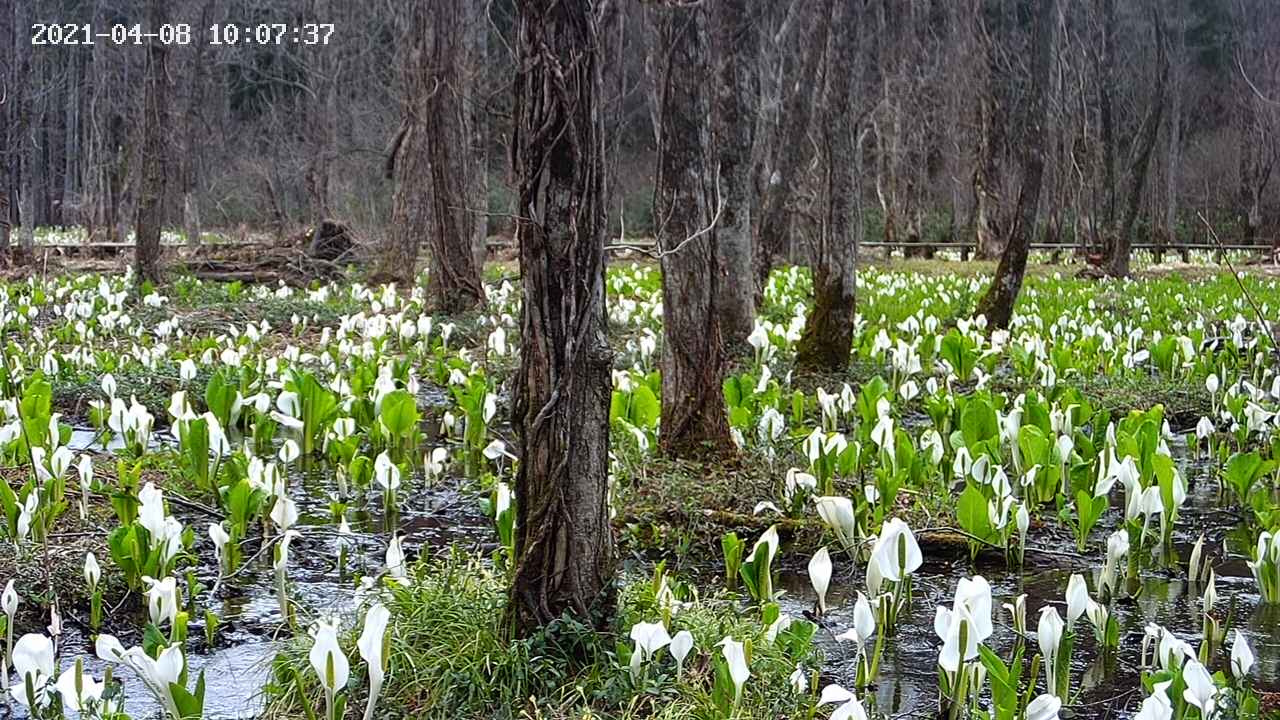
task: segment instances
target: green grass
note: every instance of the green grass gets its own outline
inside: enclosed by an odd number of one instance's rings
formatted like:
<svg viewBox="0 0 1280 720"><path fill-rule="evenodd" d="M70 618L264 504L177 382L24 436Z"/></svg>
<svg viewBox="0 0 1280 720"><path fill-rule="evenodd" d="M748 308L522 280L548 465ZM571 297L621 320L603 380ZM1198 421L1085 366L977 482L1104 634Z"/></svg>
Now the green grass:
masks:
<svg viewBox="0 0 1280 720"><path fill-rule="evenodd" d="M687 628L696 638L680 681L675 678L675 662L665 650L647 665L638 684L627 670L630 625L660 618L650 581L631 582L621 586L617 615L608 631L600 633L565 619L534 639L506 640L500 623L506 601L505 581L481 560L456 551L440 560L419 562L411 586L383 588L381 597L391 612L389 672L375 716L382 718L650 718L720 718L712 693L716 643L726 635L751 642L750 676L738 716L743 720L774 718L808 708L813 698L796 694L787 683L798 660L815 669L821 661L809 645L791 651L766 640L760 620L738 611L732 598L705 598L674 616L668 626L672 634ZM324 706L315 677L307 662L308 642L294 640L276 659L268 692L267 718L304 718L303 699L317 709ZM349 706L363 710L368 682L354 645L359 629L350 630L343 643L352 663Z"/></svg>

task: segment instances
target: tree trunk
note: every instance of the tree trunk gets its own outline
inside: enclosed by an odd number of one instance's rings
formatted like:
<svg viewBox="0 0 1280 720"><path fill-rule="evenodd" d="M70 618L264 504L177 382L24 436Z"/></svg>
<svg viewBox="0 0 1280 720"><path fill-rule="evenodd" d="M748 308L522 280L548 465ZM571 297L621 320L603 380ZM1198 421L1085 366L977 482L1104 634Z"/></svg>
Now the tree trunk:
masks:
<svg viewBox="0 0 1280 720"><path fill-rule="evenodd" d="M471 207L465 211L471 230L471 242L477 269L482 273L487 254L489 195L489 114L486 102L486 75L490 61L488 43L488 22L485 3L478 0L465 0L465 48L462 69L462 106L467 152L465 156L467 185L465 195Z"/></svg>
<svg viewBox="0 0 1280 720"><path fill-rule="evenodd" d="M183 141L182 177L183 197L182 205L184 234L187 244L193 247L200 245L201 225L197 193L200 188L201 162L203 144L200 133L206 83L206 34L200 33L194 40L194 46L189 50L193 55L190 76L187 83L187 108L183 123L184 136ZM212 4L205 3L200 18L201 27L209 27L212 22Z"/></svg>
<svg viewBox="0 0 1280 720"><path fill-rule="evenodd" d="M753 275L753 243L751 227L751 159L754 124L753 110L757 84L753 66L753 51L756 46L754 19L748 11L746 0L722 0L711 7L715 84L715 96L712 110L714 143L718 173L719 202L724 206L716 229L719 271L717 304L720 310L722 338L727 352L733 356L748 349L747 338L754 329L755 317L754 286L745 280Z"/></svg>
<svg viewBox="0 0 1280 720"><path fill-rule="evenodd" d="M996 159L997 147L1002 139L999 128L1002 121L998 102L995 98L994 89L990 89L980 102L980 123L978 152L972 176L972 184L974 200L973 223L975 254L984 259L996 258L1003 253L1002 238L999 221L1000 199L994 186L997 175Z"/></svg>
<svg viewBox="0 0 1280 720"><path fill-rule="evenodd" d="M607 233L600 49L595 2L564 3L557 0L518 0L513 155L519 201L517 229L523 286L521 367L514 380L512 417L519 439L521 460L516 481L516 566L505 625L515 635L528 636L567 613L599 628L611 612L616 594L614 544L608 512L609 417L612 354L607 343L604 280L604 246Z"/></svg>
<svg viewBox="0 0 1280 720"><path fill-rule="evenodd" d="M850 127L850 119L855 116L852 98L852 83L856 58L856 19L848 4L840 0L827 0L833 30L825 74L826 86L821 118L824 180L821 205L823 213L817 258L813 268L814 286L814 305L797 349L796 364L798 368L839 372L848 367L854 331L855 292L856 286L854 228L855 203L859 202L854 181L856 162L849 164L859 153L854 147L857 127Z"/></svg>
<svg viewBox="0 0 1280 720"><path fill-rule="evenodd" d="M1114 241L1116 205L1115 157L1116 153L1115 126L1112 93L1114 89L1113 68L1115 53L1115 37L1117 25L1116 10L1116 0L1102 0L1103 45L1098 72L1099 82L1099 96L1100 130L1102 147L1104 215L1103 222L1105 243L1108 249Z"/></svg>
<svg viewBox="0 0 1280 720"><path fill-rule="evenodd" d="M108 228L108 241L125 242L127 237L127 225L125 205L125 182L128 175L128 156L126 148L127 136L124 119L120 114L112 113L109 120L108 143L108 153L106 215L106 224Z"/></svg>
<svg viewBox="0 0 1280 720"><path fill-rule="evenodd" d="M15 81L13 91L17 96L7 102L16 102L15 140L11 151L16 155L14 165L17 169L17 178L13 181L18 193L18 218L20 225L19 248L22 259L30 259L34 246L36 184L34 180L36 160L33 119L33 97L39 90L39 81L33 75L33 47L19 36L15 40ZM17 19L15 31L20 33L31 25L32 7L25 3L16 3L15 9Z"/></svg>
<svg viewBox="0 0 1280 720"><path fill-rule="evenodd" d="M11 201L12 177L12 152L14 145L15 106L16 88L14 21L16 8L11 6L0 10L0 83L4 88L0 93L4 100L0 105L0 122L4 123L0 131L0 260L6 259L10 246L12 210Z"/></svg>
<svg viewBox="0 0 1280 720"><path fill-rule="evenodd" d="M396 204L389 252L384 257L383 274L408 285L414 281L417 245L422 236L427 239L430 267L428 294L432 307L446 313L461 312L483 303L484 295L472 237L472 217L467 190L468 139L464 131L461 89L462 44L456 30L465 19L461 0L445 0L429 8L414 3L411 7L409 47L405 57L406 114L394 159L396 182ZM425 187L426 197L419 197Z"/></svg>
<svg viewBox="0 0 1280 720"><path fill-rule="evenodd" d="M1166 179L1162 246L1160 250L1180 245L1178 234L1179 186L1179 177L1181 157L1182 127L1182 97L1181 68L1182 60L1180 51L1174 67L1176 74L1171 84L1171 104L1167 138Z"/></svg>
<svg viewBox="0 0 1280 720"><path fill-rule="evenodd" d="M458 176L450 171L458 161L451 157L458 149L453 144L454 134L449 132L442 112L429 112L425 124L428 149L433 222L428 238L430 265L428 292L432 306L446 313L460 312L484 303L484 293L469 225L463 218L467 211L459 203L465 202L465 186L457 184Z"/></svg>
<svg viewBox="0 0 1280 720"><path fill-rule="evenodd" d="M1035 225L1045 166L1045 151L1049 90L1057 23L1056 0L1036 0L1032 36L1033 55L1026 115L1020 146L1023 181L1008 232L1008 238L991 285L978 304L976 314L985 315L990 327L1008 328L1023 281L1031 240L1035 233Z"/></svg>
<svg viewBox="0 0 1280 720"><path fill-rule="evenodd" d="M183 223L186 242L193 247L200 245L201 226L198 206L193 190L187 190L183 196Z"/></svg>
<svg viewBox="0 0 1280 720"><path fill-rule="evenodd" d="M788 207L797 187L799 170L809 158L807 137L814 103L812 85L830 29L816 7L822 3L810 2L801 10L807 22L802 30L799 57L787 79L789 87L785 90L779 136L773 147L774 160L770 174L764 181L763 196L759 204L760 216L756 222L754 253L756 295L761 295L773 265L773 257L782 250L790 235L790 214Z"/></svg>
<svg viewBox="0 0 1280 720"><path fill-rule="evenodd" d="M719 286L724 275L719 263L717 218L715 168L711 167L710 104L704 80L708 73L708 14L705 6L660 8L657 12L656 74L659 124L658 157L654 212L663 278L664 338L662 357L661 443L665 452L674 456L720 455L732 451L722 387L726 364L720 324Z"/></svg>
<svg viewBox="0 0 1280 720"><path fill-rule="evenodd" d="M78 198L80 187L79 179L80 175L79 166L82 155L79 144L80 106L82 79L80 75L82 71L82 52L78 49L68 57L65 83L66 93L63 111L64 117L64 129L61 160L62 168L59 214L60 224L65 227L77 224Z"/></svg>
<svg viewBox="0 0 1280 720"><path fill-rule="evenodd" d="M399 16L404 26L398 30L404 42L400 56L403 93L401 123L389 149L385 177L393 181L392 213L390 226L380 252L379 269L373 274L376 280L393 280L407 286L414 283L419 243L431 233L431 206L427 189L431 170L427 152L426 116L431 112L430 96L439 90L434 87L429 68L430 40L430 13L422 3L410 3Z"/></svg>
<svg viewBox="0 0 1280 720"><path fill-rule="evenodd" d="M141 179L137 204L135 230L135 269L138 282L160 282L159 262L165 188L168 162L165 138L169 75L167 67L168 48L153 37L146 47L146 65L143 78L145 89L143 111L143 130L140 152ZM167 23L168 0L149 0L150 33L158 33L161 26Z"/></svg>
<svg viewBox="0 0 1280 720"><path fill-rule="evenodd" d="M1130 168L1128 193L1122 225L1110 244L1106 265L1106 273L1113 277L1127 277L1130 272L1130 260L1133 231L1140 208L1140 202L1159 132L1164 108L1169 66L1164 46L1161 12L1157 8L1154 12L1154 24L1156 36L1158 74L1148 109L1144 117L1136 139L1137 145L1133 154Z"/></svg>

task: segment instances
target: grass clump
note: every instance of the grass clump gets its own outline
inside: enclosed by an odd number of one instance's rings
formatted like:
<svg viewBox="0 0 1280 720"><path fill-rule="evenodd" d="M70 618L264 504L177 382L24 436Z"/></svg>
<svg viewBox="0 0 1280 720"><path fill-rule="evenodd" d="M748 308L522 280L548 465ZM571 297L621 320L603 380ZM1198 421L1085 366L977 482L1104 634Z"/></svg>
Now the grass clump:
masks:
<svg viewBox="0 0 1280 720"><path fill-rule="evenodd" d="M602 632L566 617L530 639L506 640L501 623L507 597L505 579L481 558L456 550L441 559L418 561L407 586L387 584L377 591L392 615L388 631L388 675L375 715L384 718L724 718L723 699L714 690L721 639L728 636L748 644L751 674L735 717L746 720L784 717L813 706L814 693L796 693L787 680L799 664L816 669L822 663L807 633L778 633L772 643L756 613L741 614L730 596L698 599L679 582L631 581L620 584L617 613ZM322 707L322 692L307 659L310 642L305 636L288 643L273 662L273 679L267 686L267 718L305 717L304 695L311 707ZM687 629L696 639L679 678L669 649L659 651L634 678L628 667L632 645L628 634L633 623L664 620L671 634ZM352 660L348 707L363 708L369 683L355 646L360 627L352 627L343 635L342 646ZM659 606L655 584L689 600L672 615L670 603Z"/></svg>

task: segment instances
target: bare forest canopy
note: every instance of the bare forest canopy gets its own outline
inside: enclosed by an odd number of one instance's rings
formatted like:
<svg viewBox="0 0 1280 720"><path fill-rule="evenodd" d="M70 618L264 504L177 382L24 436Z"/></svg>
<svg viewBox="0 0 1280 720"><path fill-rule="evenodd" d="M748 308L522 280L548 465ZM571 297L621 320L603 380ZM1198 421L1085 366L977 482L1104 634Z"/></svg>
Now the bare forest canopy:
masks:
<svg viewBox="0 0 1280 720"><path fill-rule="evenodd" d="M846 133L859 240L898 243L974 242L988 256L998 255L1023 184L1020 150L1031 141L1043 150L1043 187L1033 208L1037 240L1102 248L1121 232L1132 242L1203 242L1202 212L1233 243L1270 244L1280 237L1280 4L1272 0L1077 0L1055 3L1044 129L1027 120L1036 3L1031 0L848 0L844 22L828 29L814 16L825 3L802 0L746 0L746 22L734 24L732 72L703 75L707 84L735 83L746 103L739 154L748 167L750 220L757 238L765 225L786 239L771 249L798 259L820 233L818 147L826 136L813 108L832 62L813 58L848 40ZM214 228L286 234L334 217L375 241L395 235L397 219L418 218L479 238L509 230L514 194L509 161L512 138L514 11L510 0L10 0L1 4L0 217L17 229L44 226L82 226L95 241L126 241L150 179L162 179L155 209L164 228L195 233ZM653 236L659 104L659 2L600 2L608 199L612 232ZM420 199L395 199L396 183L418 188ZM149 62L164 70L148 98ZM161 24L171 27L167 38L139 38ZM160 134L144 142L149 118ZM158 165L148 166L148 147L159 152Z"/></svg>

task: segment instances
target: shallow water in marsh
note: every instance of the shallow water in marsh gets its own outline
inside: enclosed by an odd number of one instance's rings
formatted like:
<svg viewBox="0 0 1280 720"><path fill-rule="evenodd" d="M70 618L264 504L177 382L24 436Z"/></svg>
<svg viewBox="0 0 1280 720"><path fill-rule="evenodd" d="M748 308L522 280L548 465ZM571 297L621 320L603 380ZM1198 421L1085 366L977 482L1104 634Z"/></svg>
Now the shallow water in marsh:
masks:
<svg viewBox="0 0 1280 720"><path fill-rule="evenodd" d="M1205 532L1205 554L1215 569L1218 598L1214 614L1220 623L1244 634L1257 659L1250 676L1253 688L1269 692L1280 691L1280 608L1260 605L1256 582L1246 564L1252 537L1240 529L1235 516L1219 507L1213 469L1173 450L1181 470L1192 486L1174 532L1171 556L1144 559L1135 599L1117 599L1112 608L1120 629L1120 646L1106 654L1099 653L1090 623L1083 617L1078 621L1071 678L1076 717L1127 716L1135 712L1142 699L1139 662L1147 623L1161 624L1198 650L1203 636L1200 590L1185 583L1187 559L1199 533ZM1073 536L1061 529L1041 528L1039 542L1033 529L1023 571L1009 570L1000 554L984 553L973 568L964 553L945 562L925 552L926 560L915 579L915 598L909 617L901 621L897 636L887 641L876 685L869 691L879 711L895 717L932 717L937 711L937 657L941 644L932 627L937 605L950 606L958 579L981 573L992 585L994 634L987 644L1007 661L1015 639L1011 616L999 606L1025 592L1029 656L1037 650L1035 632L1041 608L1052 603L1065 618L1065 592L1071 573L1083 574L1093 595L1096 589L1105 538L1121 521L1122 491L1117 486L1110 509L1092 535L1089 554L1076 554ZM817 638L827 657L822 680L852 686L855 669L854 645L833 639L852 625L856 591L865 589L862 564L855 568L848 557L832 555L836 568L828 595L828 610ZM785 590L783 610L795 616L812 611L816 600L803 564L788 564L780 574L778 586ZM1229 664L1231 632L1209 661L1209 670L1225 669Z"/></svg>
<svg viewBox="0 0 1280 720"><path fill-rule="evenodd" d="M1097 653L1090 624L1081 618L1071 674L1075 717L1129 716L1141 700L1138 663L1144 628L1150 622L1160 623L1197 648L1200 641L1200 595L1182 580L1191 545L1201 531L1206 533L1206 551L1217 573L1218 618L1245 633L1257 658L1252 674L1255 688L1280 691L1280 610L1259 606L1255 583L1244 561L1250 539L1237 530L1237 518L1218 507L1212 470L1177 452L1178 464L1191 483L1188 500L1175 530L1172 569L1160 558L1144 560L1138 599L1117 601L1113 608L1122 633L1120 647L1104 657ZM983 553L974 569L962 547L926 553L926 562L917 575L914 607L885 647L877 683L868 692L879 712L895 717L932 717L937 707L937 654L940 643L932 631L935 606L949 605L958 579L978 572L992 583L996 632L987 644L1006 658L1014 639L1009 616L998 606L1025 592L1031 652L1040 608L1052 603L1065 615L1063 598L1069 575L1079 571L1095 589L1102 544L1119 519L1118 487L1110 509L1094 532L1089 554L1077 555L1072 537L1054 523L1034 530L1024 570L1010 571L999 554ZM289 571L292 597L304 611L300 623L322 614L351 614L354 596L351 571L378 572L393 527L402 538L409 557L454 544L487 553L495 542L489 520L479 512L479 496L466 481L443 482L425 491L420 480L406 482L397 516L388 517L375 490L352 499L347 516L354 532L345 577L338 573L338 538L328 504L335 491L332 474L322 467L293 474L289 495L299 504L301 537L292 544ZM210 720L253 718L262 711L261 687L269 678L278 635L284 638L269 556L254 543L246 547L244 569L213 592L202 592L191 626L191 673L206 670L206 717ZM837 555L824 627L816 637L826 656L822 681L853 685L853 646L833 639L851 625L856 590L863 587L862 568ZM797 617L811 610L815 601L801 558L784 550L777 581L784 611ZM62 645L64 666L80 655L96 677L103 668L77 623L69 623ZM158 709L142 685L128 670L122 670L130 715L140 719L158 715ZM209 517L175 507L183 521L195 529L200 557L213 557L205 531ZM143 622L139 615L108 617L107 631L118 630L127 646ZM214 609L222 622L214 648L203 647L203 609ZM699 559L701 581L708 587L719 582L718 556ZM1211 669L1226 667L1230 636L1210 662ZM200 582L212 587L216 579L207 563L201 569Z"/></svg>
<svg viewBox="0 0 1280 720"><path fill-rule="evenodd" d="M372 489L347 497L347 518L351 528L344 572L339 572L339 538L329 504L339 492L331 468L319 462L309 469L291 468L289 495L298 505L300 536L291 543L289 565L290 598L298 608L298 622L304 626L313 618L326 615L349 616L354 612L354 573L375 574L381 571L392 530L400 536L410 561L420 553L453 545L487 553L495 543L490 521L480 513L479 496L464 480L443 480L426 489L421 476L404 482L394 515L387 515L379 492ZM270 551L253 539L243 546L243 561L237 573L218 584L212 544L206 532L212 516L175 503L169 510L194 531L196 552L203 561L196 574L206 589L199 595L189 624L188 659L191 682L205 670L205 720L241 720L260 716L263 706L262 686L270 679L270 664L279 646L277 639L291 637L279 610ZM85 670L101 680L105 664L95 657L85 618L67 617L59 647L61 668L83 659ZM139 720L161 716L161 709L132 671L118 666L113 672L123 683L128 714ZM116 634L126 647L139 643L138 629L146 624L145 608L115 613L105 607L103 632ZM440 413L448 398L439 388L424 388L419 403L433 410L423 428L429 442L436 442ZM120 449L118 441L103 445L97 431L86 427L73 430L71 449L97 452ZM220 617L215 644L209 648L204 639L204 611L209 608ZM166 429L153 434L151 447L176 445L176 441ZM27 717L17 708L14 717Z"/></svg>
<svg viewBox="0 0 1280 720"><path fill-rule="evenodd" d="M205 720L234 720L257 717L263 707L262 688L270 676L270 663L278 647L276 637L289 637L280 613L269 551L256 558L257 544L245 548L244 563L236 576L223 581L215 593L207 589L199 597L189 628L188 654L192 683L202 669L206 672ZM389 539L387 516L382 512L380 499L372 492L366 504L378 510L349 511L347 516L352 530L345 573L338 573L339 541L327 506L329 493L337 490L317 474L295 477L291 494L299 504L299 537L291 544L289 566L290 597L299 607L298 622L304 626L313 617L328 615L349 616L354 610L354 572L379 573ZM452 484L443 483L435 488L400 497L400 510L393 523L411 560L421 552L455 545L485 552L494 545L489 520L479 513L479 497ZM104 665L93 655L92 644L80 623L68 622L61 643L63 668L81 657L87 670L100 679ZM128 669L118 668L113 672L123 681L129 715L139 719L158 716L159 708L140 681ZM117 632L127 647L138 642L137 629L145 625L145 611L105 615L104 632ZM214 557L204 530L209 518L188 516L181 518L196 530L197 545L202 557ZM202 614L207 607L218 615L220 623L214 648L205 646ZM217 581L212 567L200 567L200 582L210 589Z"/></svg>

